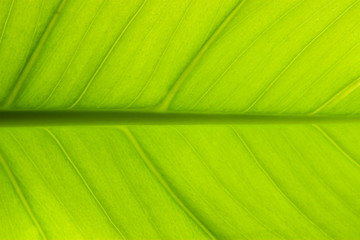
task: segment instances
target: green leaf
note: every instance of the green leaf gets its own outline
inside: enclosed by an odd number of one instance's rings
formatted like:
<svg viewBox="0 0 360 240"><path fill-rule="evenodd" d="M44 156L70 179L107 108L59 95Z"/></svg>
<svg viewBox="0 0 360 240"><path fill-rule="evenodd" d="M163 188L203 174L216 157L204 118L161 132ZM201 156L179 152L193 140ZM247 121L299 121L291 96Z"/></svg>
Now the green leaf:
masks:
<svg viewBox="0 0 360 240"><path fill-rule="evenodd" d="M358 90L360 73L359 68L359 3L353 0L333 1L322 0L314 1L297 0L267 1L170 1L87 1L3 1L1 8L0 68L2 73L0 99L8 109L133 109L192 112L226 112L292 114L358 114L359 96Z"/></svg>
<svg viewBox="0 0 360 240"><path fill-rule="evenodd" d="M180 126L174 127L166 126L95 128L84 127L68 128L60 127L47 129L21 128L1 130L1 154L2 180L1 195L2 223L1 238L25 238L42 234L49 238L61 238L112 239L119 238L174 239L205 238L256 239L355 239L359 236L360 212L359 192L360 180L359 150L358 146L360 129L358 125L335 125L323 127L307 125L275 126Z"/></svg>
<svg viewBox="0 0 360 240"><path fill-rule="evenodd" d="M119 1L95 0L2 0L0 4L0 239L350 239L360 238L360 124L359 119L360 91L360 0L268 0L184 0L123 0Z"/></svg>

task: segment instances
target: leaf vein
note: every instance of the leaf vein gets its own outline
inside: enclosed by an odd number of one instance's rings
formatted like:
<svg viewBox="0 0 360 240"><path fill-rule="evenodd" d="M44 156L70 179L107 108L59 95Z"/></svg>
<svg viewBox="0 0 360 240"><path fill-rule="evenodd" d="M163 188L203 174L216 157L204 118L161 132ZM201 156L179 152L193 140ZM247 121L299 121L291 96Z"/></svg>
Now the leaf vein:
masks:
<svg viewBox="0 0 360 240"><path fill-rule="evenodd" d="M175 28L166 44L166 45L159 58L156 63L156 64L151 73L149 78L148 78L146 82L135 97L125 108L129 108L136 102L146 89L147 87L153 79L155 73L159 67L162 60L170 45L170 44L174 37L176 33L183 21L189 9L193 2L194 1L190 1L181 17L180 21L178 23Z"/></svg>
<svg viewBox="0 0 360 240"><path fill-rule="evenodd" d="M360 167L360 163L350 156L339 144L335 141L333 137L332 137L323 129L318 125L316 124L312 124L314 128L315 128L321 133L323 137L329 141L339 152L354 164L358 167Z"/></svg>
<svg viewBox="0 0 360 240"><path fill-rule="evenodd" d="M11 183L18 197L32 221L39 232L39 233L44 240L48 239L44 231L36 217L28 201L25 196L21 187L16 179L16 178L10 167L6 161L3 155L0 153L0 164L3 168Z"/></svg>
<svg viewBox="0 0 360 240"><path fill-rule="evenodd" d="M292 107L298 103L301 102L301 98L305 96L313 87L316 83L320 82L326 76L333 71L335 66L345 60L348 55L358 47L360 46L360 42L353 46L344 54L340 57L332 64L314 81L313 81L305 91L301 92L300 97L299 95L296 101L295 101L280 112L278 113L280 114L285 112Z"/></svg>
<svg viewBox="0 0 360 240"><path fill-rule="evenodd" d="M324 178L313 166L309 166L308 162L307 161L303 161L304 165L308 171L310 171L312 175L314 175L325 189L333 194L337 200L339 202L353 214L355 215L358 214L353 212L358 212L358 209L356 209L350 206L349 205L348 201L341 196L332 186L328 184L326 180ZM297 148L285 134L283 134L284 139L286 140L291 148L296 154L298 156L301 158L304 158L303 154L297 149Z"/></svg>
<svg viewBox="0 0 360 240"><path fill-rule="evenodd" d="M75 171L80 178L83 183L90 194L96 202L99 207L103 213L121 237L122 239L126 239L122 232L120 230L113 221L100 201L95 194L83 175L82 174L76 165L71 158L63 145L60 141L50 129L44 128L44 131L47 132L59 148Z"/></svg>
<svg viewBox="0 0 360 240"><path fill-rule="evenodd" d="M0 44L1 44L6 31L7 26L10 16L12 12L15 0L12 0L11 5L10 3L10 7L8 11L7 16L4 23L2 31L0 37Z"/></svg>
<svg viewBox="0 0 360 240"><path fill-rule="evenodd" d="M84 232L82 230L77 223L73 216L69 210L63 202L58 196L50 184L46 179L39 167L34 160L27 151L24 146L14 134L10 131L8 131L8 132L11 137L17 144L26 157L32 164L40 176L40 177L45 184L49 190L54 196L59 203L65 210L65 211L67 214L69 216L76 227L80 232L83 235L81 236L85 236Z"/></svg>
<svg viewBox="0 0 360 240"><path fill-rule="evenodd" d="M104 65L107 61L110 56L121 39L130 26L134 21L143 8L147 0L144 0L140 6L132 16L128 22L117 37L110 48L107 52L102 60L91 77L78 97L72 105L68 107L68 109L72 109L73 108L78 104L85 94Z"/></svg>
<svg viewBox="0 0 360 240"><path fill-rule="evenodd" d="M62 0L59 4L57 9L54 13L50 21L47 26L33 50L30 54L29 57L25 63L23 68L20 73L18 77L15 81L9 95L8 96L3 105L3 108L8 108L15 101L19 94L27 78L41 53L42 50L47 40L55 26L58 20L67 0Z"/></svg>
<svg viewBox="0 0 360 240"><path fill-rule="evenodd" d="M204 160L204 158L194 146L187 137L184 136L178 129L174 128L173 128L184 140L191 149L195 154L197 157L205 167L212 177L218 184L236 204L248 214L258 223L267 230L273 234L281 239L284 239L279 234L272 229L265 225L266 224L262 221L255 215L251 212L249 208L248 208L237 198L234 195L224 183L220 179L207 163ZM244 235L241 236L245 237Z"/></svg>
<svg viewBox="0 0 360 240"><path fill-rule="evenodd" d="M135 149L149 170L157 180L171 197L176 203L188 216L195 224L207 234L209 238L214 240L218 239L215 236L202 222L185 204L171 187L168 182L157 169L143 149L138 141L130 130L126 127L119 128L124 134Z"/></svg>
<svg viewBox="0 0 360 240"><path fill-rule="evenodd" d="M93 25L98 15L101 11L106 2L105 0L104 0L94 15L90 23L75 49L75 50L72 55L65 68L61 74L60 77L48 96L47 97L38 107L39 108L40 108L46 104L53 95L57 89L63 81L64 77L65 76L76 57L78 52L79 52L80 48L86 37Z"/></svg>
<svg viewBox="0 0 360 240"><path fill-rule="evenodd" d="M313 111L309 113L309 115L313 115L319 112L325 108L327 106L333 103L333 104L337 104L339 102L344 99L354 91L360 86L360 77L357 78L351 82L346 86L337 92L335 94Z"/></svg>
<svg viewBox="0 0 360 240"><path fill-rule="evenodd" d="M304 0L296 4L279 17L269 25L259 34L257 36L254 40L252 40L250 44L242 51L240 53L235 59L231 61L231 62L227 67L213 82L196 101L193 105L189 110L190 110L194 109L209 92L215 87L226 74L241 57L250 50L253 45L267 32L274 26L278 23L286 16L292 11L298 7ZM235 92L237 91L231 90Z"/></svg>
<svg viewBox="0 0 360 240"><path fill-rule="evenodd" d="M273 186L279 193L293 208L295 210L305 219L320 231L323 235L329 239L334 239L328 235L322 228L321 226L320 226L308 217L286 193L281 188L268 171L264 168L262 163L260 162L259 158L256 157L254 153L250 148L243 137L231 126L230 126L234 133L255 162L258 167L264 175Z"/></svg>
<svg viewBox="0 0 360 240"><path fill-rule="evenodd" d="M211 46L221 34L226 27L237 14L241 8L244 4L246 0L240 0L236 6L229 13L217 27L213 32L205 41L198 51L185 67L173 84L170 89L166 96L161 100L159 104L156 108L156 110L161 111L167 110L170 104L180 88L184 82L196 66L203 56L209 49Z"/></svg>
<svg viewBox="0 0 360 240"><path fill-rule="evenodd" d="M270 82L265 88L247 108L243 111L244 113L250 111L259 101L272 87L283 75L296 61L299 57L303 55L303 54L309 47L313 45L314 42L318 39L331 27L356 5L360 2L359 1L355 1L348 7L339 15L329 23L313 38L298 52L295 56L280 72L274 79L270 81Z"/></svg>

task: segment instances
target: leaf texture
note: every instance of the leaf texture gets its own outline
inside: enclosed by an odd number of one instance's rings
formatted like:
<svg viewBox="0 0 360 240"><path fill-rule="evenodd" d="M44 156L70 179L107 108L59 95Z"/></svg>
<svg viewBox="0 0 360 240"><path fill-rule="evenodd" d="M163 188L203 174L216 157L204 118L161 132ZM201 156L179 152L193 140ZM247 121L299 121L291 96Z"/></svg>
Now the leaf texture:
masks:
<svg viewBox="0 0 360 240"><path fill-rule="evenodd" d="M354 0L210 0L117 0L1 0L0 5L0 239L274 239L327 239L352 240L360 238L360 124L359 120L360 88L360 0Z"/></svg>
<svg viewBox="0 0 360 240"><path fill-rule="evenodd" d="M249 114L304 115L357 115L359 102L359 61L360 53L359 2L354 0L332 1L285 0L281 1L174 1L155 0L141 1L38 1L32 3L17 1L6 1L1 4L1 22L0 69L2 74L0 98L7 109L98 109L185 112L228 112Z"/></svg>
<svg viewBox="0 0 360 240"><path fill-rule="evenodd" d="M272 126L142 126L101 128L61 127L46 129L32 129L14 128L1 130L1 167L2 189L13 201L2 199L1 212L8 213L1 218L4 226L1 238L21 237L25 231L41 237L33 218L37 221L47 238L129 239L210 239L354 239L359 236L360 212L359 192L360 178L359 152L357 145L360 127L356 124L345 127L336 125ZM24 206L14 192L19 187L28 206ZM6 224L14 221L23 231L19 231ZM353 137L353 143L344 137L344 133ZM30 208L34 216L29 215L25 208ZM9 203L15 204L16 208L11 208ZM9 170L13 177L6 176Z"/></svg>

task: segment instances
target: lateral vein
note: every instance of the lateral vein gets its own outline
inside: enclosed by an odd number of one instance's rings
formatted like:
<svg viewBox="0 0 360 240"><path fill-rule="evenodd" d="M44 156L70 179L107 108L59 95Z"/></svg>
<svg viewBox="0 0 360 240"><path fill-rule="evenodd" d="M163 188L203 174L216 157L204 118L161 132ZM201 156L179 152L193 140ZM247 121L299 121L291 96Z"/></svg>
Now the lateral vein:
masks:
<svg viewBox="0 0 360 240"><path fill-rule="evenodd" d="M7 108L15 101L19 94L27 78L41 53L42 50L45 44L56 24L64 7L67 0L62 0L58 6L57 10L54 12L53 16L43 33L34 49L30 55L23 68L19 76L16 80L8 96L3 105L3 108Z"/></svg>
<svg viewBox="0 0 360 240"><path fill-rule="evenodd" d="M332 26L351 9L356 5L357 5L359 1L356 1L353 3L348 7L339 15L329 23L313 38L297 53L295 57L291 59L291 60L280 72L266 87L256 98L243 112L243 113L247 112L253 108L263 97L272 87L283 75L296 61L299 57L303 55L303 54L309 47L313 45L314 42L318 39Z"/></svg>
<svg viewBox="0 0 360 240"><path fill-rule="evenodd" d="M38 229L39 233L44 240L47 240L46 234L44 232L41 226L31 208L29 203L16 179L16 178L2 154L0 154L0 163L5 171L12 185L20 200L29 216L37 229Z"/></svg>
<svg viewBox="0 0 360 240"><path fill-rule="evenodd" d="M49 190L53 195L55 198L64 209L66 213L71 219L73 223L79 231L83 237L85 236L84 232L82 230L67 207L60 198L59 198L57 193L56 193L51 185L42 172L37 164L25 148L25 147L14 134L9 129L8 133L13 140L14 140L26 157L32 164L36 170L39 175L41 179Z"/></svg>
<svg viewBox="0 0 360 240"><path fill-rule="evenodd" d="M123 36L129 27L134 21L143 8L147 0L144 0L140 6L136 11L122 30L104 57L101 62L98 66L94 73L90 78L85 87L82 91L79 96L72 105L68 107L68 109L72 109L73 108L78 104L85 94L100 71L117 45L120 40Z"/></svg>
<svg viewBox="0 0 360 240"><path fill-rule="evenodd" d="M244 147L250 155L253 160L254 160L256 164L268 180L284 199L287 200L290 205L291 206L305 219L311 224L315 227L328 239L334 239L328 235L321 227L307 216L296 204L281 188L276 182L271 175L263 166L252 150L250 148L248 144L246 143L244 138L231 126L230 126L233 131Z"/></svg>
<svg viewBox="0 0 360 240"><path fill-rule="evenodd" d="M251 41L249 45L248 45L238 54L236 58L231 61L231 62L221 73L202 94L194 103L190 109L189 110L193 109L200 104L200 103L222 79L234 65L234 64L238 62L241 58L245 54L256 44L258 40L260 40L262 36L270 30L278 23L282 21L284 17L303 3L304 0L303 0L291 7L280 16L276 18L276 20L272 22L272 23L268 25ZM226 101L225 99L225 102L220 103L219 106L223 106ZM232 92L236 93L237 88L236 90L232 89ZM230 96L232 95L231 93Z"/></svg>
<svg viewBox="0 0 360 240"><path fill-rule="evenodd" d="M8 11L7 16L5 20L4 24L0 37L0 45L2 41L5 34L8 22L13 8L15 0L12 0L10 7Z"/></svg>
<svg viewBox="0 0 360 240"><path fill-rule="evenodd" d="M134 98L129 104L124 107L126 109L130 108L142 95L146 89L147 87L152 81L156 72L158 69L162 61L162 60L170 45L178 30L189 10L191 5L192 5L193 1L190 1L190 2L185 9L182 15L175 28L171 34L165 46L165 47L161 53L160 56L156 62L156 63L151 73L149 78L147 79L145 83L137 94Z"/></svg>
<svg viewBox="0 0 360 240"><path fill-rule="evenodd" d="M77 174L80 178L87 189L98 205L104 214L111 224L119 234L120 235L122 239L126 240L125 236L123 234L113 221L105 209L100 201L95 194L90 186L87 182L85 178L80 171L67 152L64 146L51 130L44 128L44 129L51 137L57 145L66 158L74 169Z"/></svg>
<svg viewBox="0 0 360 240"><path fill-rule="evenodd" d="M310 84L306 90L301 93L297 99L293 103L289 105L279 112L279 114L281 114L285 112L289 109L291 108L298 103L302 101L301 100L310 90L314 88L315 85L325 78L328 74L332 72L337 65L345 60L348 56L350 54L357 48L360 46L360 42L359 42L353 46L341 56L332 64L316 79ZM308 114L309 115L313 114L312 113L312 112Z"/></svg>
<svg viewBox="0 0 360 240"><path fill-rule="evenodd" d="M316 109L307 115L313 115L319 112L325 108L327 106L331 104L336 104L345 98L357 89L360 85L360 77L350 83L342 89L336 93L330 98L326 101L320 106Z"/></svg>
<svg viewBox="0 0 360 240"><path fill-rule="evenodd" d="M269 227L252 212L251 212L249 208L247 207L237 198L234 195L224 183L216 174L206 162L203 157L200 153L185 135L181 133L178 129L174 128L173 128L183 139L195 154L196 156L207 170L211 176L217 183L228 195L231 199L233 201L237 204L237 206L251 216L254 220L255 221L265 229L269 231L272 234L280 239L284 239L283 238L276 230L272 229ZM243 234L242 237L246 238Z"/></svg>
<svg viewBox="0 0 360 240"><path fill-rule="evenodd" d="M195 216L195 215L176 194L167 181L157 169L143 149L140 144L130 130L126 127L121 127L120 129L125 135L133 146L149 170L158 181L172 198L184 212L188 215L190 219L192 219L194 223L198 225L200 229L201 229L207 234L209 238L215 240L217 239L213 233L205 226L199 218Z"/></svg>
<svg viewBox="0 0 360 240"><path fill-rule="evenodd" d="M204 55L226 27L237 14L241 8L244 4L246 0L240 0L240 1L218 26L211 35L207 38L202 46L184 69L171 87L169 91L165 97L164 97L156 108L159 111L163 111L167 110L170 104L180 88L184 82Z"/></svg>
<svg viewBox="0 0 360 240"><path fill-rule="evenodd" d="M360 167L360 163L358 162L347 153L332 137L324 130L318 125L316 124L312 124L314 128L316 128L323 136L326 139L342 154L349 160L353 163L358 167Z"/></svg>
<svg viewBox="0 0 360 240"><path fill-rule="evenodd" d="M93 25L98 15L101 11L106 1L104 0L101 4L99 8L98 8L86 30L82 36L79 42L76 47L75 51L73 52L71 57L66 66L62 72L56 84L53 88L50 93L42 103L37 107L40 108L46 104L51 98L60 85L63 81L64 78L70 67L74 61L79 51L82 44L87 36Z"/></svg>

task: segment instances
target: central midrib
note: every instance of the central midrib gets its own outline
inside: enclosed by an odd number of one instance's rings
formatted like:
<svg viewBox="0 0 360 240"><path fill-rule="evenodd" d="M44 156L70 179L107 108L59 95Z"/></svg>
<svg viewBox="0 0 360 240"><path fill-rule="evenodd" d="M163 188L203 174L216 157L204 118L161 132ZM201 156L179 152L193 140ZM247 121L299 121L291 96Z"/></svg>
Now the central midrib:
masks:
<svg viewBox="0 0 360 240"><path fill-rule="evenodd" d="M251 115L219 113L179 113L139 112L103 111L0 111L0 127L43 126L76 126L80 125L89 126L133 125L225 125L230 124L234 125L241 124L302 124L327 123L341 123L360 122L360 116L317 116L295 115L291 116L285 115Z"/></svg>

